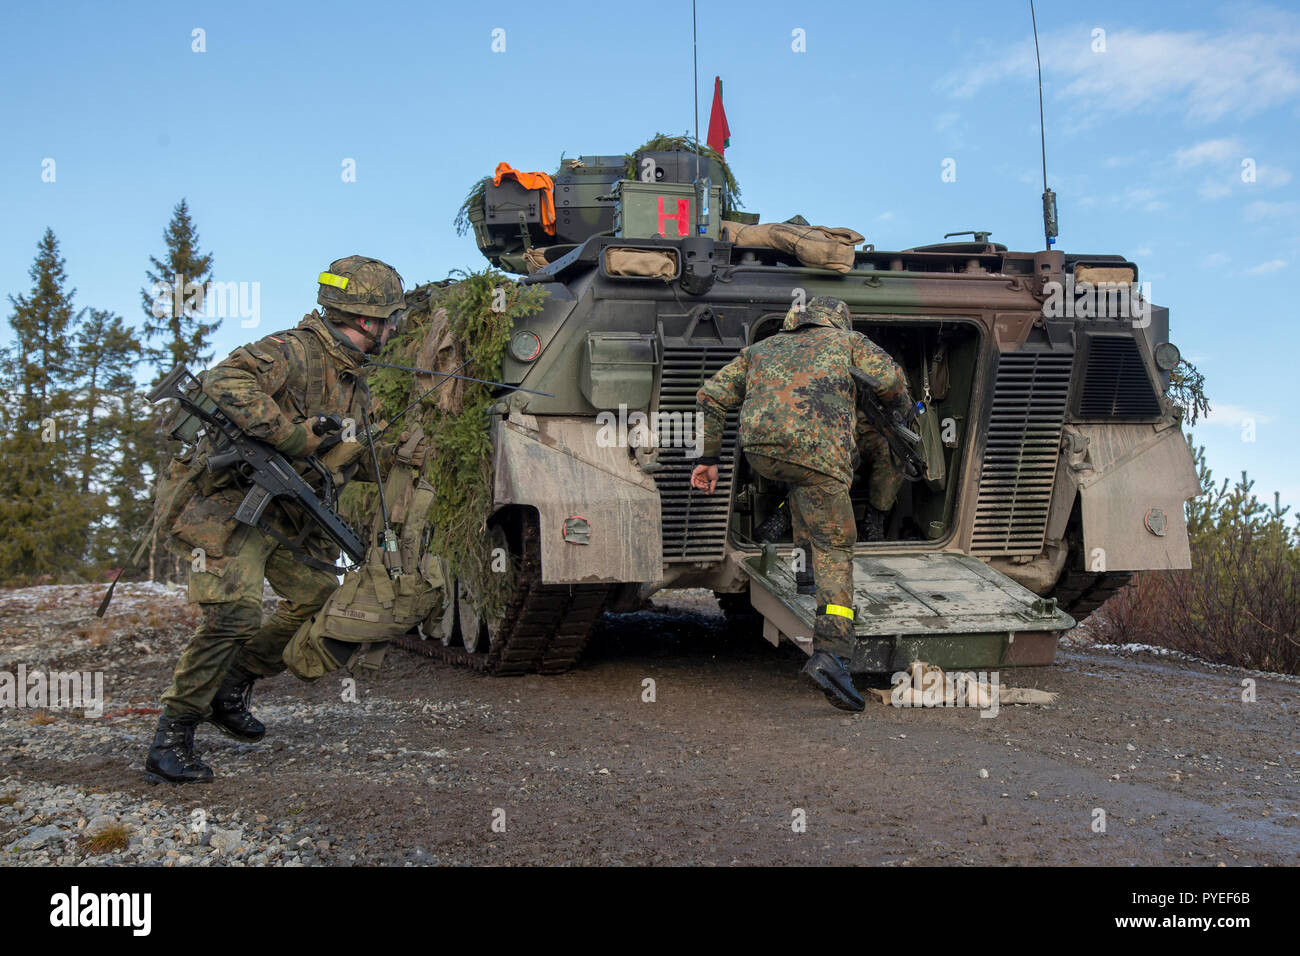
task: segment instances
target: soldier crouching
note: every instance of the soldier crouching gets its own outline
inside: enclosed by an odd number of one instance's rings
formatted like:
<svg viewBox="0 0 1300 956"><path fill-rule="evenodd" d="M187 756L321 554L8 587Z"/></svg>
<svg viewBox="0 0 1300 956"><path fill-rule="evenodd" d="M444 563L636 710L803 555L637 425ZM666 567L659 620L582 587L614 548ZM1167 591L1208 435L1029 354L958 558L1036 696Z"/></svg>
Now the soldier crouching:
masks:
<svg viewBox="0 0 1300 956"><path fill-rule="evenodd" d="M178 660L145 768L148 779L173 783L209 782L214 774L193 749L196 725L206 720L231 737L250 742L262 739L266 729L249 710L253 681L284 671L283 651L295 632L320 609L339 585L335 565L340 550L293 505L274 501L258 528L238 522L234 516L246 490L229 470L213 474L205 468L212 446L207 438L173 461L159 485L158 507L168 518L160 529L169 548L189 563L188 600L201 606L201 622ZM365 355L381 347L404 300L402 279L388 264L352 255L336 261L320 276L318 300L324 309L307 315L297 326L238 349L202 376L203 390L246 435L265 441L296 464L314 455L323 439L306 425L322 414L362 423L371 410L371 397L361 374ZM377 481L368 456L354 456L357 461L335 475L337 488L357 473ZM278 609L263 622L263 579L283 599ZM167 510L164 496L178 503Z"/></svg>

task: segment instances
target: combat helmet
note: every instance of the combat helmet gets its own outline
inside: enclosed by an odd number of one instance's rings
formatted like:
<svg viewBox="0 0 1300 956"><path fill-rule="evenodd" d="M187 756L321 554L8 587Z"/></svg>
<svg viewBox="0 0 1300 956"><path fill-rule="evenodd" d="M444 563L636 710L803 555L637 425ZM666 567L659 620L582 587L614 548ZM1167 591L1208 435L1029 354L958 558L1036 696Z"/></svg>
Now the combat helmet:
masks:
<svg viewBox="0 0 1300 956"><path fill-rule="evenodd" d="M377 318L386 320L404 305L404 292L402 279L395 269L380 260L354 255L335 260L319 277L318 302L326 308L349 314Z"/></svg>
<svg viewBox="0 0 1300 956"><path fill-rule="evenodd" d="M853 331L852 318L847 304L841 299L830 296L816 296L807 302L804 308L793 307L787 314L782 328L789 331L802 325L812 325L831 326L844 331Z"/></svg>
<svg viewBox="0 0 1300 956"><path fill-rule="evenodd" d="M816 296L808 302L807 311L810 313L823 315L830 319L831 323L842 330L847 331L852 331L852 323L851 314L847 305L842 299L829 296Z"/></svg>

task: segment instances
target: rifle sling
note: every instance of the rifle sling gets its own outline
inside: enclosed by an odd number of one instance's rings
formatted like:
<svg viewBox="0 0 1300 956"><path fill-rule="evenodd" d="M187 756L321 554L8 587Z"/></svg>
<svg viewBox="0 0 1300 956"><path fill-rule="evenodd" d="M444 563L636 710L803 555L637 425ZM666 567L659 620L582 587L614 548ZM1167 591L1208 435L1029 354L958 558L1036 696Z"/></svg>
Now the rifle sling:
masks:
<svg viewBox="0 0 1300 956"><path fill-rule="evenodd" d="M308 567L317 570L337 574L338 570L336 564L326 562L311 555L303 546L304 542L312 530L313 524L309 522L299 533L297 537L292 539L278 531L264 518L258 525L259 530L270 537L280 545L288 548L295 558Z"/></svg>

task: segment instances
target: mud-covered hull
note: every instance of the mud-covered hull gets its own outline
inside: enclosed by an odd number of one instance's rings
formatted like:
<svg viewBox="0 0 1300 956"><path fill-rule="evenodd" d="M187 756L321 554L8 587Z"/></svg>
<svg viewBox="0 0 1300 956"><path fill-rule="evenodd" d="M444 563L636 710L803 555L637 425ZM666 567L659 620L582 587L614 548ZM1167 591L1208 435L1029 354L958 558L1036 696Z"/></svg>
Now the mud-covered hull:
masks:
<svg viewBox="0 0 1300 956"><path fill-rule="evenodd" d="M690 490L688 478L698 451L690 425L696 389L744 347L770 333L798 296L834 295L847 301L858 329L891 349L920 396L940 351L946 356L947 392L932 403L944 426L944 482L910 485L896 507L887 542L857 545L858 561L909 556L975 568L1008 603L991 602L977 628L919 614L911 630L866 635L861 668L893 667L909 655L929 653L953 666L1050 664L1057 637L1110 593L1133 571L1189 566L1183 502L1199 490L1177 411L1164 395L1168 372L1155 364L1155 349L1167 339L1168 312L1145 302L1142 318L1050 313L1052 289L1102 262L1136 278L1136 267L1119 257L1010 252L986 243L898 252L861 251L848 274L799 267L726 242L708 243L708 282L657 281L609 273L609 249L667 250L686 258L685 241L596 237L523 281L548 288L548 307L522 330L537 340L536 354L505 361L505 379L552 395L514 395L493 422L495 502L501 509L528 508L540 522L541 580L549 585L599 583L613 587L611 607L628 609L661 587L707 587L730 594L754 588L753 568L762 551L754 532L781 494L750 472L728 426L718 489L711 497ZM804 603L775 586L753 601L773 632L796 640L812 632ZM1057 593L1060 607L1033 603ZM899 584L919 595L926 581ZM871 620L867 598L859 619Z"/></svg>

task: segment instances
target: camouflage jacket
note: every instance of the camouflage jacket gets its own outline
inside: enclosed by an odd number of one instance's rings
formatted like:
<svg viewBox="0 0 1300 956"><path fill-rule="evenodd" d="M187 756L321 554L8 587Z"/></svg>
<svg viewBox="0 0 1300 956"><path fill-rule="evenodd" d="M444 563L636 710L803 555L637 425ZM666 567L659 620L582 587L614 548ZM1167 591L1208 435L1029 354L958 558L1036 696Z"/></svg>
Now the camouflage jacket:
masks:
<svg viewBox="0 0 1300 956"><path fill-rule="evenodd" d="M363 411L372 409L372 398L359 371L364 361L363 354L314 312L306 316L295 329L272 334L240 348L202 375L204 390L247 435L266 441L293 461L307 444L306 417L332 413L355 422L356 447L364 448ZM213 475L203 468L211 448L205 441L173 461L168 477L175 479L192 472L192 490L170 526L172 549L188 555L192 548L202 548L207 558L224 558L229 538L240 525L233 516L247 488L237 484L229 471ZM276 501L265 514L280 533L295 534L307 520L293 505ZM339 487L355 474L367 480L375 480L368 453L350 455L356 464L335 472ZM332 562L339 550L320 533L309 538L309 552ZM315 486L320 486L314 472L299 460L299 471ZM392 457L392 448L382 446L381 464Z"/></svg>
<svg viewBox="0 0 1300 956"><path fill-rule="evenodd" d="M743 349L736 358L711 378L697 393L697 410L704 415L704 436L701 463L718 458L727 412L740 405L739 443L745 450L805 466L851 484L856 416L854 384L847 370L853 364L872 379L875 393L886 409L908 410L911 403L904 374L891 357L862 334L849 330L848 316L812 305L803 311L790 310L779 333Z"/></svg>

